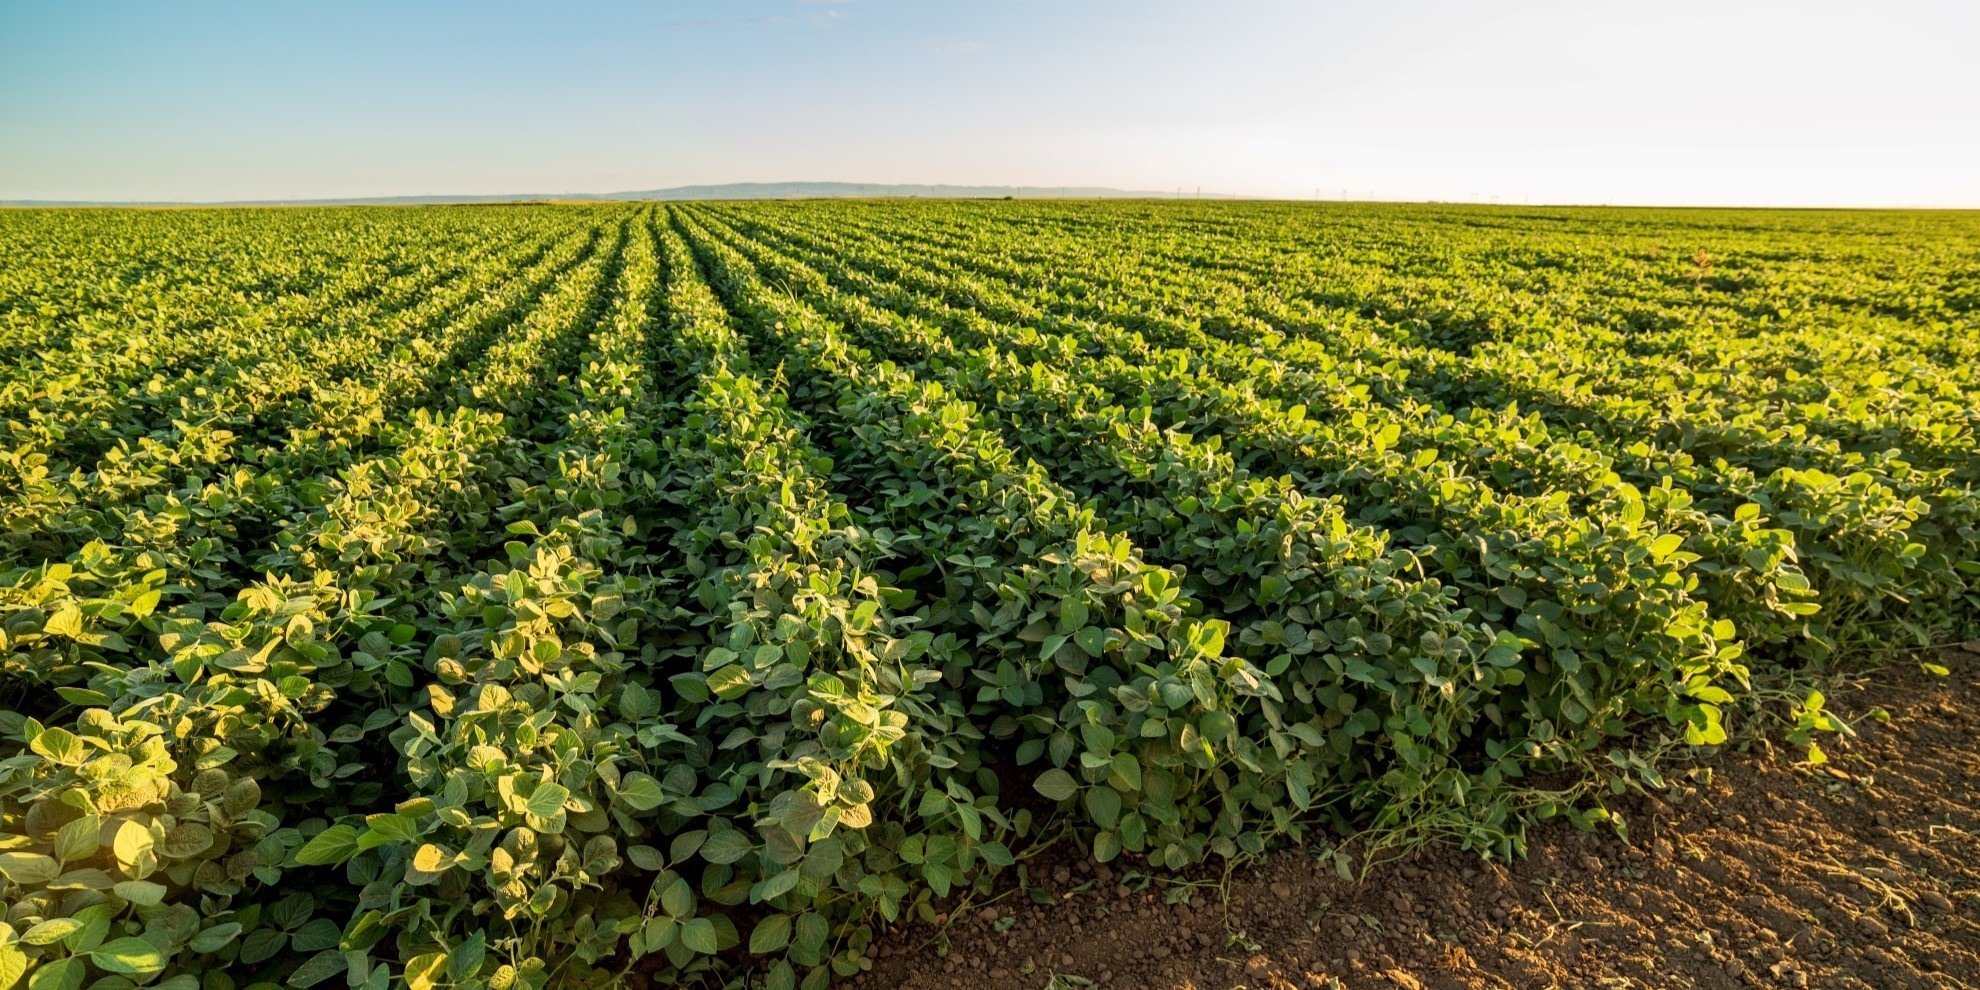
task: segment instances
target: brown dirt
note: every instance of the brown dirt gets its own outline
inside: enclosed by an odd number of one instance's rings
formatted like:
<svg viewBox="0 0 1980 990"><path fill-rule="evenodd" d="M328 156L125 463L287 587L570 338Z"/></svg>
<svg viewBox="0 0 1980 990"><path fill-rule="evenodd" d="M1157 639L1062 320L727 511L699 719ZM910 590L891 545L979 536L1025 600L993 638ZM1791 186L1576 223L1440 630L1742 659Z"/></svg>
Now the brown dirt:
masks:
<svg viewBox="0 0 1980 990"><path fill-rule="evenodd" d="M1828 766L1795 765L1801 754L1765 744L1723 756L1707 784L1626 805L1631 841L1562 826L1534 830L1528 859L1505 866L1453 848L1436 848L1375 869L1359 884L1340 880L1331 864L1301 850L1280 853L1233 875L1225 902L1213 884L1190 886L1187 902L1170 904L1163 882L1131 890L1122 866L1046 860L1028 870L1054 903L1034 905L1021 892L986 907L969 907L941 934L921 925L881 936L873 969L848 985L862 990L980 988L1270 988L1429 990L1433 988L1980 988L1980 654L1950 651L1948 677L1932 677L1905 666L1881 673L1860 690L1831 692L1830 709L1855 719L1881 706L1891 719L1861 718L1854 741L1827 744Z"/></svg>

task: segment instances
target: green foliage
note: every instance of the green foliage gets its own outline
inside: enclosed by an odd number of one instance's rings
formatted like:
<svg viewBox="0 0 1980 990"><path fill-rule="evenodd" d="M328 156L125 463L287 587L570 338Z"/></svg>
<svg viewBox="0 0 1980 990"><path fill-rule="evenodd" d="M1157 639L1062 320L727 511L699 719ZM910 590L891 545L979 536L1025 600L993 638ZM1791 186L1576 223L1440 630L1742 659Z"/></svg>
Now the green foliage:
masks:
<svg viewBox="0 0 1980 990"><path fill-rule="evenodd" d="M1661 784L1665 756L1720 744L1754 673L1975 634L1980 513L1971 222L1961 218L1504 211L1226 204L765 204L670 207L6 213L0 229L19 259L0 278L0 684L0 986L531 988L751 978L813 990L866 967L877 927L989 891L1033 844L1069 833L1096 858L1166 868L1245 857L1325 828L1383 827L1515 856L1529 821L1615 822L1607 797ZM1791 742L1849 730L1813 694L1792 711Z"/></svg>

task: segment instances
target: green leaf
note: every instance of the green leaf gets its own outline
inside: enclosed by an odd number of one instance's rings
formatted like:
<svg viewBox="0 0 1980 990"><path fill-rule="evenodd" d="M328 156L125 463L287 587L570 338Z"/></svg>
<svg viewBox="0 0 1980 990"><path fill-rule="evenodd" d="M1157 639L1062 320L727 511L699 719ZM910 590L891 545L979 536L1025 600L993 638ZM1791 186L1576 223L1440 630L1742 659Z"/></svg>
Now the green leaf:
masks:
<svg viewBox="0 0 1980 990"><path fill-rule="evenodd" d="M733 828L710 832L700 849L700 856L709 863L720 865L734 863L750 853L754 848L754 843L739 829Z"/></svg>
<svg viewBox="0 0 1980 990"><path fill-rule="evenodd" d="M1096 787L1086 790L1084 797L1086 808L1094 824L1103 829L1110 829L1117 823L1122 805L1122 801L1119 792L1110 787Z"/></svg>
<svg viewBox="0 0 1980 990"><path fill-rule="evenodd" d="M288 980L290 987L306 988L347 971L347 962L342 951L331 947L320 952L306 961L291 974Z"/></svg>
<svg viewBox="0 0 1980 990"><path fill-rule="evenodd" d="M252 778L243 778L228 785L222 797L222 808L229 816L240 817L253 810L259 805L260 797L259 784Z"/></svg>
<svg viewBox="0 0 1980 990"><path fill-rule="evenodd" d="M448 973L451 980L456 983L465 981L476 974L483 965L486 955L486 936L484 931L477 930L473 935L450 951L448 957Z"/></svg>
<svg viewBox="0 0 1980 990"><path fill-rule="evenodd" d="M670 844L667 858L676 864L684 863L699 850L708 837L708 831L700 829L695 829L675 835Z"/></svg>
<svg viewBox="0 0 1980 990"><path fill-rule="evenodd" d="M676 876L664 890L661 897L661 908L669 915L677 919L684 920L694 916L696 903L692 889L686 879Z"/></svg>
<svg viewBox="0 0 1980 990"><path fill-rule="evenodd" d="M217 952L238 937L243 929L238 922L227 922L204 929L192 938L188 945L190 951L201 954Z"/></svg>
<svg viewBox="0 0 1980 990"><path fill-rule="evenodd" d="M619 797L636 811L649 811L666 802L667 796L657 780L649 775L642 772L635 771L625 774L621 780L618 790Z"/></svg>
<svg viewBox="0 0 1980 990"><path fill-rule="evenodd" d="M835 836L814 842L800 866L804 878L822 882L828 881L843 865L845 858L840 839Z"/></svg>
<svg viewBox="0 0 1980 990"><path fill-rule="evenodd" d="M758 922L751 934L749 946L750 951L755 954L766 954L780 951L788 944L792 929L791 917L787 914L780 913L770 915Z"/></svg>
<svg viewBox="0 0 1980 990"><path fill-rule="evenodd" d="M1077 782L1065 770L1054 768L1040 775L1034 783L1034 787L1040 794L1054 801L1061 801L1071 798L1078 790Z"/></svg>
<svg viewBox="0 0 1980 990"><path fill-rule="evenodd" d="M1074 635L1074 640L1081 650L1092 657L1098 657L1102 654L1107 638L1105 629L1095 626L1086 626L1077 631Z"/></svg>
<svg viewBox="0 0 1980 990"><path fill-rule="evenodd" d="M350 825L340 824L329 827L299 848L294 855L295 863L308 866L331 865L343 862L358 852L358 832Z"/></svg>
<svg viewBox="0 0 1980 990"><path fill-rule="evenodd" d="M706 955L713 955L720 951L715 925L712 920L705 918L696 918L682 925L679 937L681 942L695 952Z"/></svg>
<svg viewBox="0 0 1980 990"><path fill-rule="evenodd" d="M253 930L242 941L239 951L239 960L245 963L255 964L274 957L283 951L288 942L288 934L278 929L264 927Z"/></svg>
<svg viewBox="0 0 1980 990"><path fill-rule="evenodd" d="M193 858L213 847L214 835L210 828L198 822L182 821L173 827L161 848L168 858L177 860Z"/></svg>
<svg viewBox="0 0 1980 990"><path fill-rule="evenodd" d="M112 703L112 699L102 692L90 689L70 687L57 687L56 693L71 704L81 707L107 707Z"/></svg>
<svg viewBox="0 0 1980 990"><path fill-rule="evenodd" d="M829 937L830 925L824 917L814 912L806 912L798 917L795 926L795 947L802 951L815 953L821 950Z"/></svg>
<svg viewBox="0 0 1980 990"><path fill-rule="evenodd" d="M157 947L141 938L133 937L124 937L105 943L89 953L90 960L105 971L126 975L137 975L163 970L167 963L166 957Z"/></svg>
<svg viewBox="0 0 1980 990"><path fill-rule="evenodd" d="M1096 861L1103 863L1109 862L1120 854L1122 847L1121 839L1117 832L1109 830L1095 834L1093 849L1093 856Z"/></svg>
<svg viewBox="0 0 1980 990"><path fill-rule="evenodd" d="M296 952L311 952L337 946L342 939L343 933L337 924L329 918L315 918L303 924L292 933L291 946Z"/></svg>
<svg viewBox="0 0 1980 990"><path fill-rule="evenodd" d="M618 708L621 715L628 720L637 723L656 713L659 707L652 693L639 684L628 681L621 689Z"/></svg>
<svg viewBox="0 0 1980 990"><path fill-rule="evenodd" d="M1140 790L1142 786L1142 773L1139 761L1132 753L1116 753L1112 759L1110 781L1115 777L1119 777L1124 785L1124 789L1131 792Z"/></svg>
<svg viewBox="0 0 1980 990"><path fill-rule="evenodd" d="M780 960L771 966L764 983L764 990L796 990L797 982L794 970L788 961Z"/></svg>
<svg viewBox="0 0 1980 990"><path fill-rule="evenodd" d="M672 916L661 915L646 919L638 935L644 940L644 952L649 953L664 950L675 943L680 925Z"/></svg>
<svg viewBox="0 0 1980 990"><path fill-rule="evenodd" d="M750 893L750 903L761 903L770 901L794 889L801 878L801 871L793 867L766 878L754 885Z"/></svg>
<svg viewBox="0 0 1980 990"><path fill-rule="evenodd" d="M1236 731L1236 722L1228 712L1213 710L1204 712L1197 720L1198 731L1205 742L1214 745L1220 743Z"/></svg>
<svg viewBox="0 0 1980 990"><path fill-rule="evenodd" d="M283 929L291 931L308 921L315 909L316 904L314 895L305 891L297 891L281 899L270 908L268 914L270 920Z"/></svg>

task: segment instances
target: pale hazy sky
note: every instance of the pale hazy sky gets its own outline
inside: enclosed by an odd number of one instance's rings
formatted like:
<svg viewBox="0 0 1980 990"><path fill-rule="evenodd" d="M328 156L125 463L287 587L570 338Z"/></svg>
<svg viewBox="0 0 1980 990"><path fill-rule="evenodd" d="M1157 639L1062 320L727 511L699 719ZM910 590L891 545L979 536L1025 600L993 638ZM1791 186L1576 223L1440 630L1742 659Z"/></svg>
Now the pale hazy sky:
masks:
<svg viewBox="0 0 1980 990"><path fill-rule="evenodd" d="M1281 0L742 0L658 3L121 3L0 0L0 199L200 200L425 194L603 192L695 183L804 180L1109 186L1259 195L1570 202L1980 206L1980 0L1503 0L1496 2Z"/></svg>

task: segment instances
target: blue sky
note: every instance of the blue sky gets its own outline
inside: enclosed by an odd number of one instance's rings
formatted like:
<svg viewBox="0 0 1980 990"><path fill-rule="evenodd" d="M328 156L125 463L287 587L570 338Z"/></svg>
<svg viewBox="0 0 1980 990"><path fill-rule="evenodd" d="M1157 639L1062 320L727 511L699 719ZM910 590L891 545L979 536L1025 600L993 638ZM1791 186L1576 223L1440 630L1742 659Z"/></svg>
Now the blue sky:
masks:
<svg viewBox="0 0 1980 990"><path fill-rule="evenodd" d="M1657 3L1553 0L1336 2L1113 0L745 0L657 3L125 3L0 1L0 199L199 200L424 194L603 192L693 183L801 180L1110 186L1274 196L1585 202L1980 206L1980 5L1966 0L1661 0Z"/></svg>

